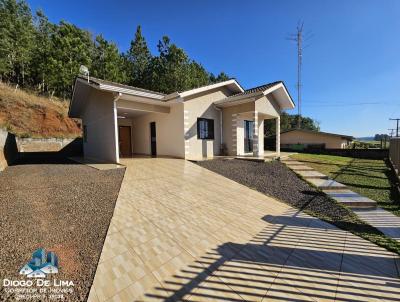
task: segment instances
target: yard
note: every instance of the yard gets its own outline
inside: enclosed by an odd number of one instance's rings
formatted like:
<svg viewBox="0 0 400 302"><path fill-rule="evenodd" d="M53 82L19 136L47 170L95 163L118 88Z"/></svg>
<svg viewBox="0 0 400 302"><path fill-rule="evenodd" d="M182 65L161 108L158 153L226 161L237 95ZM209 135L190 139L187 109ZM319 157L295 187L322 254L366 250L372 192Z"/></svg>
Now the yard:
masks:
<svg viewBox="0 0 400 302"><path fill-rule="evenodd" d="M199 165L258 191L282 201L311 215L326 221L340 228L351 232L374 243L400 254L400 243L382 234L380 231L358 218L356 214L346 207L341 205L328 197L323 193L312 187L283 164L279 162L264 163L241 160L220 160L198 161ZM363 167L372 169L371 164ZM314 162L311 158L309 162Z"/></svg>
<svg viewBox="0 0 400 302"><path fill-rule="evenodd" d="M393 175L384 160L375 160L361 159L346 157L327 155L305 154L296 154L291 157L297 160L306 162L307 165L341 183L345 184L351 190L378 202L378 206L400 216L400 197L393 185L394 181Z"/></svg>

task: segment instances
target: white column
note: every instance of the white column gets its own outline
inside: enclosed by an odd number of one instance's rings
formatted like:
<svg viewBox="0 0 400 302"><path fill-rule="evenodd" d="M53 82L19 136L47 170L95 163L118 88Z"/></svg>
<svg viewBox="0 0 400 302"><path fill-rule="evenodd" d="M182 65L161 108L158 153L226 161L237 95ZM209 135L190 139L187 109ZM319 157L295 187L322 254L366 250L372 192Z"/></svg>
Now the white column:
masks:
<svg viewBox="0 0 400 302"><path fill-rule="evenodd" d="M117 105L115 99L113 102L113 115L114 127L115 145L115 162L118 163L120 162L119 153L119 135L118 122Z"/></svg>
<svg viewBox="0 0 400 302"><path fill-rule="evenodd" d="M278 158L280 155L280 131L281 133L280 128L280 116L276 118L276 151Z"/></svg>
<svg viewBox="0 0 400 302"><path fill-rule="evenodd" d="M264 155L264 120L263 118L259 116L258 124L259 142L258 146L259 150L259 156L263 157Z"/></svg>
<svg viewBox="0 0 400 302"><path fill-rule="evenodd" d="M258 116L258 112L256 111L254 111L253 116L254 125L253 132L253 156L258 157L259 155L259 133Z"/></svg>

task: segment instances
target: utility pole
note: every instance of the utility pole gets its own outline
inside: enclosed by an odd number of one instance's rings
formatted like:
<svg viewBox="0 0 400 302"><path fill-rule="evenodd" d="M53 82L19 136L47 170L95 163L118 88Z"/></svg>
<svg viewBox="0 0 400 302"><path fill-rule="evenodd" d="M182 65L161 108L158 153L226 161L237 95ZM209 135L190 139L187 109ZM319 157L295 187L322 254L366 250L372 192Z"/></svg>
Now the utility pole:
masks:
<svg viewBox="0 0 400 302"><path fill-rule="evenodd" d="M300 21L299 20L297 27L297 31L295 34L291 34L288 39L288 40L295 41L297 45L298 66L297 71L297 85L298 107L298 122L297 126L300 130L301 126L301 101L302 75L302 61L303 45L302 45L304 40L303 33L303 27L304 23Z"/></svg>
<svg viewBox="0 0 400 302"><path fill-rule="evenodd" d="M396 137L399 137L399 124L400 118L390 118L389 120L397 121L396 122Z"/></svg>
<svg viewBox="0 0 400 302"><path fill-rule="evenodd" d="M391 128L387 130L391 131L390 132L389 136L390 134L390 137L393 137L394 131L397 129Z"/></svg>

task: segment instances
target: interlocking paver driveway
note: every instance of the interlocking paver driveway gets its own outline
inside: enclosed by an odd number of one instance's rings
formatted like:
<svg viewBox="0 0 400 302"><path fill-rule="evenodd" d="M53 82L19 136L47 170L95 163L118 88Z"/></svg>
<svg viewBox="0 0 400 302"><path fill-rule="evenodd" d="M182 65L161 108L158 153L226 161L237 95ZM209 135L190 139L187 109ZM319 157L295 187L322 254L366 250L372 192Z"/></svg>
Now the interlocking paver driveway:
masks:
<svg viewBox="0 0 400 302"><path fill-rule="evenodd" d="M395 255L362 239L319 220L304 214L282 203L189 162L177 159L127 159L123 161L127 168L107 237L102 252L89 299L93 301L299 301L400 301L400 286Z"/></svg>

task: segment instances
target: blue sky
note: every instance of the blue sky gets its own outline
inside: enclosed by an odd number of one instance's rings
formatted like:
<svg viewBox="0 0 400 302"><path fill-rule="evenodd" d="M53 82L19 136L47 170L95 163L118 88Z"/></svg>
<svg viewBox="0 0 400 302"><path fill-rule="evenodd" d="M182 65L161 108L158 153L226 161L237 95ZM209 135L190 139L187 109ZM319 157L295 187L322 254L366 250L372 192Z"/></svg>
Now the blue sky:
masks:
<svg viewBox="0 0 400 302"><path fill-rule="evenodd" d="M299 19L303 20L305 31L313 34L303 55L303 115L312 117L320 122L321 130L357 136L368 136L377 133L388 133L387 129L395 127L388 117L400 117L400 96L398 92L400 75L400 0L349 0L321 1L317 0L255 1L224 0L180 1L83 1L27 0L33 11L42 8L52 22L68 21L97 34L102 33L106 38L115 42L123 52L127 49L139 23L151 50L155 53L158 40L164 35L168 35L174 43L185 49L189 56L204 65L207 70L216 73L223 71L236 78L247 88L278 80L284 80L296 102L297 61L295 44L286 39L290 33L294 33Z"/></svg>

